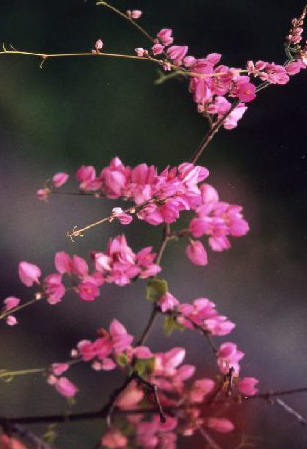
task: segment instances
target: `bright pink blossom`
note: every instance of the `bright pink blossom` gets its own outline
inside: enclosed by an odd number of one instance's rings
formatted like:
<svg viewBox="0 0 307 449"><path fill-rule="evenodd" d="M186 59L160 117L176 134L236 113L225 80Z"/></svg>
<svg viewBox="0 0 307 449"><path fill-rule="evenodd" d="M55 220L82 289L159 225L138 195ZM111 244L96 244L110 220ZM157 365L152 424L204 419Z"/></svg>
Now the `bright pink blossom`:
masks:
<svg viewBox="0 0 307 449"><path fill-rule="evenodd" d="M122 409L128 409L135 406L136 405L143 399L144 395L144 394L143 390L138 387L135 381L132 381L128 386L121 394L116 401L116 406Z"/></svg>
<svg viewBox="0 0 307 449"><path fill-rule="evenodd" d="M58 172L60 173L56 173L52 178L53 183L56 188L60 187L68 181L69 175L66 173Z"/></svg>
<svg viewBox="0 0 307 449"><path fill-rule="evenodd" d="M0 437L0 449L28 449L25 445L20 442L20 441L13 437L9 437L8 435L4 434L3 433Z"/></svg>
<svg viewBox="0 0 307 449"><path fill-rule="evenodd" d="M39 200L44 200L45 202L48 198L51 192L52 191L48 188L43 188L45 189L38 189L36 193Z"/></svg>
<svg viewBox="0 0 307 449"><path fill-rule="evenodd" d="M230 420L223 418L209 418L207 421L207 426L212 429L218 432L225 433L227 433L233 430L234 428L234 426Z"/></svg>
<svg viewBox="0 0 307 449"><path fill-rule="evenodd" d="M127 10L126 12L128 17L131 19L135 19L133 20L140 18L142 14L142 11L140 10Z"/></svg>
<svg viewBox="0 0 307 449"><path fill-rule="evenodd" d="M39 284L39 278L41 275L41 271L39 267L33 264L32 264L25 261L19 263L19 275L21 282L27 286L27 287L31 287L32 286L34 282Z"/></svg>
<svg viewBox="0 0 307 449"><path fill-rule="evenodd" d="M190 243L186 248L186 254L188 258L189 258L191 262L197 265L201 265L202 266L207 264L208 262L207 253L202 243L198 240L197 241L190 239Z"/></svg>
<svg viewBox="0 0 307 449"><path fill-rule="evenodd" d="M101 445L111 449L117 449L126 447L128 442L126 437L117 429L111 429L106 432L103 436L101 441Z"/></svg>
<svg viewBox="0 0 307 449"><path fill-rule="evenodd" d="M129 347L132 342L134 337L128 333L126 329L118 320L114 319L113 320L110 325L110 334L115 352L121 352L127 348L128 347Z"/></svg>
<svg viewBox="0 0 307 449"><path fill-rule="evenodd" d="M51 366L52 371L56 376L60 376L61 374L69 369L69 364L65 363L53 363Z"/></svg>
<svg viewBox="0 0 307 449"><path fill-rule="evenodd" d="M227 374L232 367L236 375L238 375L240 369L239 362L244 356L243 352L237 349L237 345L233 343L229 342L224 342L220 347L218 351L218 364L220 369L223 374Z"/></svg>
<svg viewBox="0 0 307 449"><path fill-rule="evenodd" d="M259 381L259 380L253 377L245 377L241 379L238 384L238 389L241 394L245 396L251 396L255 395L258 391L258 389L254 387Z"/></svg>
<svg viewBox="0 0 307 449"><path fill-rule="evenodd" d="M167 53L167 54L171 60L172 59L175 65L181 65L184 58L188 51L188 46L172 46L168 48Z"/></svg>
<svg viewBox="0 0 307 449"><path fill-rule="evenodd" d="M68 397L73 397L78 391L78 389L75 384L74 384L65 377L59 377L61 378L57 378L54 384L55 388L61 395L70 398Z"/></svg>
<svg viewBox="0 0 307 449"><path fill-rule="evenodd" d="M55 304L61 301L66 292L65 286L62 283L62 275L59 273L53 273L49 275L44 279L44 289L46 293L47 297L47 300L49 304Z"/></svg>
<svg viewBox="0 0 307 449"><path fill-rule="evenodd" d="M163 45L167 46L173 43L172 31L171 29L163 28L158 32L157 36L162 43Z"/></svg>
<svg viewBox="0 0 307 449"><path fill-rule="evenodd" d="M79 181L81 190L95 190L101 186L101 182L99 178L96 178L96 171L94 167L92 166L86 166L82 165L79 169L76 176L77 176L77 180Z"/></svg>
<svg viewBox="0 0 307 449"><path fill-rule="evenodd" d="M157 43L152 46L152 51L153 55L158 55L163 53L165 47L161 44L159 43Z"/></svg>
<svg viewBox="0 0 307 449"><path fill-rule="evenodd" d="M11 315L9 315L6 317L6 321L7 325L12 326L16 325L18 322L15 316Z"/></svg>
<svg viewBox="0 0 307 449"><path fill-rule="evenodd" d="M174 310L175 307L179 305L179 301L171 294L168 292L160 298L157 304L160 306L162 312L164 313L169 310Z"/></svg>
<svg viewBox="0 0 307 449"><path fill-rule="evenodd" d="M58 251L55 255L55 261L54 259L55 266L58 272L62 274L66 273L70 273L72 269L72 263L71 259L69 255L63 251L59 252Z"/></svg>
<svg viewBox="0 0 307 449"><path fill-rule="evenodd" d="M100 291L96 283L92 278L88 277L88 280L86 280L80 283L76 289L77 292L82 299L87 301L91 301L93 300L100 295Z"/></svg>
<svg viewBox="0 0 307 449"><path fill-rule="evenodd" d="M8 311L12 309L13 309L18 306L21 300L18 298L11 296L9 297L7 297L4 301L5 306L5 310Z"/></svg>
<svg viewBox="0 0 307 449"><path fill-rule="evenodd" d="M95 44L95 49L98 53L103 47L103 43L101 39L98 39Z"/></svg>
<svg viewBox="0 0 307 449"><path fill-rule="evenodd" d="M148 55L148 51L143 48L138 47L140 48L135 48L135 53L136 51L137 56L142 57L144 57Z"/></svg>
<svg viewBox="0 0 307 449"><path fill-rule="evenodd" d="M120 222L121 224L125 225L130 224L133 219L131 215L126 213L119 207L116 207L112 209L112 216L116 217Z"/></svg>
<svg viewBox="0 0 307 449"><path fill-rule="evenodd" d="M192 387L189 392L189 400L194 403L202 403L206 395L212 392L213 389L215 384L213 380L205 378L206 379L201 379L197 380L193 383Z"/></svg>

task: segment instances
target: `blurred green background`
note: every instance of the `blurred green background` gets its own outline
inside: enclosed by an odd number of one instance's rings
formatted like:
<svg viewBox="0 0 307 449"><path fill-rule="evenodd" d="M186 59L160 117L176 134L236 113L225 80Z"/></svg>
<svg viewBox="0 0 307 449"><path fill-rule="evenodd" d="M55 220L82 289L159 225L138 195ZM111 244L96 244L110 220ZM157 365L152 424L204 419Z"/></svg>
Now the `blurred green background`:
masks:
<svg viewBox="0 0 307 449"><path fill-rule="evenodd" d="M0 299L14 295L26 300L31 298L31 291L22 286L17 277L18 261L25 260L38 264L45 275L52 271L54 252L61 250L86 256L91 249L103 250L109 237L126 231L129 243L136 249L149 244L157 248L162 230L139 222L125 228L114 224L94 229L73 244L64 236L76 224L82 226L107 215L115 203L85 198L52 197L47 205L37 201L35 192L55 171L65 171L73 177L80 164L95 165L99 171L116 154L129 166L144 162L162 167L188 161L206 131L206 125L196 111L185 82L171 81L160 86L153 85L157 68L149 63L97 58L48 60L40 70L38 59L0 55L0 258L1 264ZM199 161L211 170L209 181L218 189L223 200L242 205L251 230L247 237L232 240L231 252L210 255L210 263L206 268L192 266L184 255L185 242L169 246L162 265L172 293L185 303L200 297L208 297L217 304L218 310L237 323L237 328L226 340L234 341L247 354L242 364L242 375L259 377L261 391L306 386L306 340L307 336L306 277L306 173L307 73L300 73L285 86L271 86L253 102L236 130L220 132ZM134 1L122 1L113 4L124 10L138 8L145 11L140 23L153 35L163 27L173 28L177 45L189 44L190 53L200 58L211 52L222 52L225 65L243 66L248 59L284 62L283 42L291 19L299 14L304 5L303 1L268 0ZM107 325L115 315L131 332L140 335L151 306L144 299L144 282L124 288L105 286L101 299L88 303L71 296L55 307L42 303L19 313L20 325L12 328L1 325L1 368L16 369L41 366L67 359L70 350L81 339L94 338L96 329ZM127 23L90 0L42 1L0 0L0 41L21 50L53 53L90 51L99 37L103 40L105 51L134 54L134 47L148 47L148 42ZM257 448L306 449L306 432L290 415L263 402L245 404L236 413L237 429L231 438L216 438L224 449L236 447L243 431L251 437ZM16 379L12 384L0 383L0 416L58 413L67 409L65 402L39 376ZM74 411L92 410L101 407L111 390L121 382L121 375L97 373L85 366L74 368L68 376L81 388ZM180 345L188 348L186 363L196 363L201 377L215 374L213 357L202 338L192 333L174 334L166 341L157 325L149 341L152 350L158 351ZM92 449L101 435L102 422L59 426L56 447L68 449ZM298 395L287 399L300 413L307 414L306 396ZM183 449L192 443L184 438L179 447ZM194 439L195 448L205 444ZM36 431L43 433L47 427L40 426Z"/></svg>

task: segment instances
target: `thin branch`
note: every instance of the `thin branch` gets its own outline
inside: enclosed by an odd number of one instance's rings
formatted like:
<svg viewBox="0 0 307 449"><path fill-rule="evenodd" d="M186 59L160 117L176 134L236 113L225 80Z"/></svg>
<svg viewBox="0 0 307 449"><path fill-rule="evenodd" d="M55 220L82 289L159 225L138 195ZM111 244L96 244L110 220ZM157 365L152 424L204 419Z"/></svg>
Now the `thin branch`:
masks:
<svg viewBox="0 0 307 449"><path fill-rule="evenodd" d="M170 230L170 226L169 224L165 224L164 226L162 240L157 254L155 259L155 263L158 264L160 263L162 257L171 234Z"/></svg>
<svg viewBox="0 0 307 449"><path fill-rule="evenodd" d="M222 449L213 439L202 427L198 427L197 429L202 436L203 438L209 446L210 448L215 449Z"/></svg>
<svg viewBox="0 0 307 449"><path fill-rule="evenodd" d="M192 157L192 163L195 164L202 154L204 150L210 142L214 136L219 130L227 118L231 113L238 105L240 102L239 98L232 103L232 105L228 111L222 116L220 120L216 121L214 125L209 129L208 133L207 133Z"/></svg>
<svg viewBox="0 0 307 449"><path fill-rule="evenodd" d="M105 407L96 411L78 413L67 415L58 414L58 415L31 416L25 417L6 417L0 416L0 426L11 426L17 423L22 424L34 424L53 423L76 422L86 420L106 418L106 409L109 409L111 401L113 401L113 394ZM246 398L243 399L250 400L259 398L269 400L267 398L298 393L307 392L307 387L299 388L267 393L263 393ZM224 403L229 398L226 398L222 401L216 401L212 402L210 398L201 404L188 404L190 405L183 404L179 406L164 407L164 413L172 413L178 410L182 410L186 407L191 408L201 408L204 406L220 404ZM153 414L159 413L159 409L156 407L147 408L143 408L122 410L118 409L114 410L114 414L124 415ZM130 376L125 382L126 386L128 385L127 381L132 377ZM119 390L123 391L123 386L118 389ZM133 377L135 379L135 373Z"/></svg>
<svg viewBox="0 0 307 449"><path fill-rule="evenodd" d="M147 31L143 28L136 22L126 14L104 1L97 1L96 5L99 6L104 6L114 12L121 17L126 20L130 23L137 29L147 38L152 42L154 43L154 38L151 37Z"/></svg>
<svg viewBox="0 0 307 449"><path fill-rule="evenodd" d="M144 343L147 339L154 324L157 317L160 312L159 308L155 305L154 305L150 316L147 324L139 340L137 341L136 346L140 346L144 344Z"/></svg>
<svg viewBox="0 0 307 449"><path fill-rule="evenodd" d="M37 293L35 297L35 298L12 309L3 311L0 316L0 321L9 315L11 315L20 310L42 299L43 297L44 296L40 293Z"/></svg>
<svg viewBox="0 0 307 449"><path fill-rule="evenodd" d="M26 439L30 442L34 444L40 449L52 449L52 447L48 444L41 438L39 437L31 431L27 429L25 429L19 424L16 423L11 426L11 430L15 433L21 437Z"/></svg>
<svg viewBox="0 0 307 449"><path fill-rule="evenodd" d="M272 398L286 395L291 395L297 393L302 393L307 392L307 387L301 387L303 388L299 388L284 390L276 391L272 391L265 393L259 393L255 395L248 398L249 399L253 399L262 398L268 400Z"/></svg>
<svg viewBox="0 0 307 449"><path fill-rule="evenodd" d="M305 426L307 423L306 419L301 416L303 415L301 415L291 407L282 400L279 398L277 398L273 401L277 404L284 410L288 413L292 415L298 420L301 425Z"/></svg>
<svg viewBox="0 0 307 449"><path fill-rule="evenodd" d="M152 393L153 394L155 403L157 407L158 413L160 417L160 421L161 423L165 423L166 422L166 418L162 408L158 394L157 386L154 384L146 380L141 376L139 374L135 373L135 378L140 382L147 386Z"/></svg>

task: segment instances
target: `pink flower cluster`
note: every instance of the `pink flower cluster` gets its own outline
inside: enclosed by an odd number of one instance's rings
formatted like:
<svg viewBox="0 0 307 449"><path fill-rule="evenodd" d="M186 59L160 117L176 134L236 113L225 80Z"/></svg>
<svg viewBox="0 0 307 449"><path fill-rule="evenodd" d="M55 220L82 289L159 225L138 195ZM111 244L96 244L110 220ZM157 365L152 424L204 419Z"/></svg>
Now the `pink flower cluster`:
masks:
<svg viewBox="0 0 307 449"><path fill-rule="evenodd" d="M295 57L284 66L262 61L253 62L249 61L246 69L229 67L220 63L222 54L212 53L203 58L196 58L188 53L188 46L172 45L174 41L171 29L163 28L158 32L151 50L152 56L162 55L161 63L166 71L181 69L190 77L189 89L197 106L199 112L206 116L210 116L217 121L229 111L233 104L228 99L235 99L239 101L235 108L230 112L223 124L225 129L231 129L237 126L237 122L241 119L247 108L244 104L251 101L256 97L257 87L251 80L250 75L271 84L286 84L289 80L289 76L298 73L302 68L306 68L307 60L307 45L302 49L294 49ZM306 14L305 10L299 19L293 19L291 30L286 40L291 44L297 44L302 41L303 23ZM137 48L136 51L139 57L148 57L150 52L142 48ZM242 75L245 71L249 75Z"/></svg>
<svg viewBox="0 0 307 449"><path fill-rule="evenodd" d="M140 164L133 168L124 165L117 156L97 175L94 166L81 166L77 173L77 177L81 191L100 191L99 196L105 196L111 199L121 199L133 201L136 206L128 209L130 213L124 212L120 207L113 208L110 220L117 219L123 224L129 224L132 219L131 213L136 212L138 218L154 225L165 223L171 224L179 218L181 211L195 210L197 217L192 220L189 227L189 233L194 237L209 236L209 244L214 251L221 251L230 247L227 235L238 236L246 235L249 228L247 222L243 219L241 206L233 205L220 201L217 191L211 186L202 182L208 177L209 172L205 167L197 166L191 163L184 163L172 168L166 167L160 174L156 167L145 164ZM204 266L207 262L207 255L201 242L191 240L186 253L192 262ZM105 266L109 270L110 257Z"/></svg>
<svg viewBox="0 0 307 449"><path fill-rule="evenodd" d="M214 303L206 298L196 298L192 304L185 303L181 303L177 308L179 315L177 319L178 322L188 328L192 329L194 328L193 323L200 327L205 331L209 331L211 335L224 336L230 333L235 327L234 323L227 319L227 317L219 314Z"/></svg>
<svg viewBox="0 0 307 449"><path fill-rule="evenodd" d="M134 253L128 245L124 235L120 235L109 240L106 252L93 252L92 257L94 265L94 269L91 273L87 262L82 258L76 255L71 257L63 251L56 253L54 262L57 272L47 275L42 282L42 290L38 295L37 299L45 296L49 304L56 304L61 301L67 290L73 290L85 301L93 300L100 295L100 287L105 283L115 283L116 285L123 286L129 284L133 279L140 278L145 279L149 277L154 276L161 271L161 267L154 263L156 255L152 251L152 247L146 247L142 249L137 253ZM38 266L25 261L19 262L19 276L22 283L30 288L34 283L40 284L41 271ZM4 313L10 310L14 311L14 309L19 305L20 299L10 296L4 300ZM17 320L12 314L7 317L7 324L12 325L16 324ZM63 275L68 275L69 287L64 285L63 280Z"/></svg>
<svg viewBox="0 0 307 449"><path fill-rule="evenodd" d="M303 31L304 20L306 16L306 9L304 9L304 10L299 18L296 18L292 19L291 26L292 24L288 37L287 35L287 40L289 44L295 45L299 44L302 40L302 34L304 30Z"/></svg>
<svg viewBox="0 0 307 449"><path fill-rule="evenodd" d="M129 349L132 358L131 349L131 344L134 338L133 336L129 334L125 328L118 320L114 319L111 323L109 328L109 332L103 329L98 330L100 335L95 341L85 340L80 341L77 346L77 350L72 353L79 357L85 362L92 361L92 366L96 371L105 370L107 371L112 370L116 367L117 359L117 355ZM138 352L136 348L132 353Z"/></svg>
<svg viewBox="0 0 307 449"><path fill-rule="evenodd" d="M157 415L150 418L140 415L127 417L131 430L134 426L133 432L129 434L137 443L141 447L145 449L176 449L177 433L188 437L201 427L206 427L218 432L225 433L232 431L234 427L233 423L227 418L206 416L201 416L201 408L191 407L193 405L202 404L215 390L215 383L212 379L206 378L197 379L188 386L185 382L193 376L196 368L192 365L182 365L185 355L185 349L177 347L168 351L153 354L154 365L149 381L159 387L159 397L162 407L182 406L173 416L165 415L166 422L162 423ZM153 398L145 394L134 380L121 394L116 402L116 406L124 410L136 408L141 403L144 407L144 401L154 406ZM118 429L114 428L105 433L102 438L102 444L109 448L126 447L129 438ZM258 380L254 378L243 378L238 385L239 392L245 395L254 395L258 390L254 388Z"/></svg>
<svg viewBox="0 0 307 449"><path fill-rule="evenodd" d="M190 222L189 227L189 231L193 237L198 238L208 234L209 238L209 245L213 251L222 251L230 248L229 235L237 237L245 235L250 230L247 222L242 215L242 207L237 205L231 205L225 202L220 201L217 191L210 184L202 184L200 188L201 193L199 204L195 209L197 218L193 218ZM202 244L199 240L195 241L190 238L190 244L186 249L186 253L189 259L196 265L207 265L207 253Z"/></svg>
<svg viewBox="0 0 307 449"><path fill-rule="evenodd" d="M186 303L181 303L170 293L168 292L157 301L157 304L160 308L162 313L167 313L174 317L179 324L191 329L201 329L211 335L224 336L228 334L234 329L235 325L225 316L219 314L214 303L206 298L198 298L194 300L192 304ZM238 375L240 370L239 361L244 357L244 353L238 349L234 343L226 342L221 345L217 354L217 360L219 368L223 374L227 374L232 366L236 375ZM173 386L177 383L173 380Z"/></svg>

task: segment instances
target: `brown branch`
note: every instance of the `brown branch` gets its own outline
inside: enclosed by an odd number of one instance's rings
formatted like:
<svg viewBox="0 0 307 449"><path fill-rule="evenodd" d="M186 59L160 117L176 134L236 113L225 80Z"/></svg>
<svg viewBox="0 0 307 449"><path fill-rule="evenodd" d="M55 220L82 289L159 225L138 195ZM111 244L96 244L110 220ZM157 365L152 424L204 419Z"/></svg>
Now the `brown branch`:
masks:
<svg viewBox="0 0 307 449"><path fill-rule="evenodd" d="M69 416L60 414L56 415L33 416L23 417L0 417L0 425L6 428L15 424L34 424L53 423L76 422L86 420L106 418L106 409L110 407L111 397L107 405L101 409L96 411L86 412L71 414ZM273 392L262 393L249 397L244 398L245 400L262 399L267 399L279 396L307 392L307 387L303 388L299 388ZM147 408L121 410L119 409L114 410L114 414L124 415L155 414L159 413L159 409L156 407ZM225 400L212 402L210 399L201 404L189 404L187 408L201 408L205 405L215 404L214 405L225 403L226 397ZM182 410L186 407L186 403L180 406L164 407L164 413L173 413L178 410ZM123 387L120 387L121 391L123 391ZM135 373L133 377L135 379Z"/></svg>
<svg viewBox="0 0 307 449"><path fill-rule="evenodd" d="M149 389L152 393L154 397L154 400L156 404L158 413L160 417L160 421L161 423L165 423L166 422L166 418L162 408L158 394L157 387L156 385L146 380L141 376L139 374L135 373L135 378L141 383L142 383L149 388Z"/></svg>
<svg viewBox="0 0 307 449"><path fill-rule="evenodd" d="M214 125L210 127L209 131L208 132L198 147L193 156L191 161L194 165L195 164L202 154L204 150L210 142L214 136L219 130L222 125L226 119L231 113L238 105L240 102L239 98L232 103L232 105L228 111L222 116L220 120L216 121Z"/></svg>
<svg viewBox="0 0 307 449"><path fill-rule="evenodd" d="M137 341L136 346L140 346L144 344L144 343L147 339L153 326L158 315L160 311L158 307L154 304L149 320L139 340Z"/></svg>

